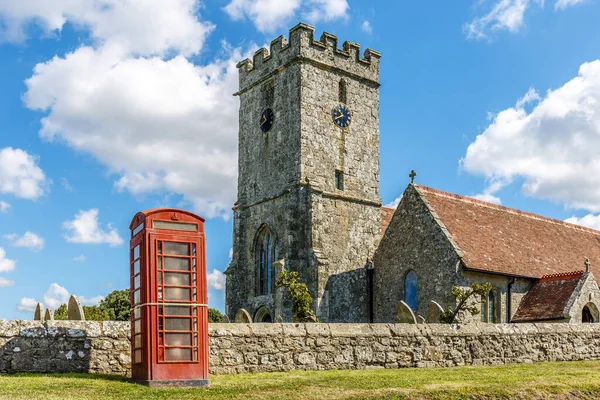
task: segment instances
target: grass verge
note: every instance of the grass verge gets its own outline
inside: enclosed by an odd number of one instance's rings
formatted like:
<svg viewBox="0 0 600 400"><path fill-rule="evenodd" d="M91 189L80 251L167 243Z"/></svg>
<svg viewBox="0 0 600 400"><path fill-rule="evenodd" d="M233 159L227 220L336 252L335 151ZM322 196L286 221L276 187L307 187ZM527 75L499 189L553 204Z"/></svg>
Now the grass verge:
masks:
<svg viewBox="0 0 600 400"><path fill-rule="evenodd" d="M268 373L212 376L210 389L147 388L120 377L83 374L24 374L0 376L0 399L7 399L186 399L392 399L548 399L600 399L600 361L570 362L523 364L500 366L419 369L328 371L297 371L282 373Z"/></svg>

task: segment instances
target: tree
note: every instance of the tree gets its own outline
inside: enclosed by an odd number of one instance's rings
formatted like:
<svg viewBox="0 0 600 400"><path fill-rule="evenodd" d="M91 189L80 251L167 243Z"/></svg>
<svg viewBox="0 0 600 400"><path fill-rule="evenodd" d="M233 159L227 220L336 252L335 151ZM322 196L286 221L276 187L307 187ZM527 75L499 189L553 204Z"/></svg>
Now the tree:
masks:
<svg viewBox="0 0 600 400"><path fill-rule="evenodd" d="M294 321L299 322L318 322L318 321L312 308L312 298L309 292L306 284L299 281L298 272L292 272L289 273L284 269L276 280L276 288L284 287L288 292L293 302L292 311L294 317Z"/></svg>
<svg viewBox="0 0 600 400"><path fill-rule="evenodd" d="M473 283L468 291L457 286L453 286L452 293L458 301L457 305L454 310L450 305L440 316L440 322L451 324L455 323L457 314L461 311L468 312L472 315L477 315L480 311L476 303L467 304L467 300L474 295L478 295L485 299L492 288L491 283L487 282L483 284Z"/></svg>
<svg viewBox="0 0 600 400"><path fill-rule="evenodd" d="M68 318L68 309L66 304L61 304L55 311L53 315L54 316L54 320L67 320Z"/></svg>
<svg viewBox="0 0 600 400"><path fill-rule="evenodd" d="M223 322L223 316L219 310L213 308L209 308L208 311L208 322L213 323L219 323Z"/></svg>
<svg viewBox="0 0 600 400"><path fill-rule="evenodd" d="M130 317L130 293L129 289L124 289L122 290L115 290L107 295L99 304L99 308L107 313L109 317L108 319L114 321L129 321Z"/></svg>
<svg viewBox="0 0 600 400"><path fill-rule="evenodd" d="M82 306L86 320L91 321L103 321L110 320L109 314L107 311L102 309L98 306Z"/></svg>

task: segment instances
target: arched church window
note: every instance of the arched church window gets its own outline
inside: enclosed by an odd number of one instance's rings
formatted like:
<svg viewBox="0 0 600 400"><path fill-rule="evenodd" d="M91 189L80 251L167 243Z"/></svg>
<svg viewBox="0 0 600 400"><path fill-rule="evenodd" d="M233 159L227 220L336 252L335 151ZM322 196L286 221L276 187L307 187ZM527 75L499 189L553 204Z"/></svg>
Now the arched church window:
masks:
<svg viewBox="0 0 600 400"><path fill-rule="evenodd" d="M488 322L492 323L496 323L496 301L494 291L490 291L488 297L488 305L489 315Z"/></svg>
<svg viewBox="0 0 600 400"><path fill-rule="evenodd" d="M407 305L409 305L412 310L416 310L418 305L418 296L417 275L415 271L411 270L406 274L404 284L404 295L405 299L404 300Z"/></svg>
<svg viewBox="0 0 600 400"><path fill-rule="evenodd" d="M346 104L347 102L347 88L346 81L342 78L339 82L338 99L340 103Z"/></svg>
<svg viewBox="0 0 600 400"><path fill-rule="evenodd" d="M259 230L255 244L256 267L256 275L257 289L256 291L258 295L270 295L274 290L275 279L274 274L273 264L277 259L277 242L269 227L265 225Z"/></svg>

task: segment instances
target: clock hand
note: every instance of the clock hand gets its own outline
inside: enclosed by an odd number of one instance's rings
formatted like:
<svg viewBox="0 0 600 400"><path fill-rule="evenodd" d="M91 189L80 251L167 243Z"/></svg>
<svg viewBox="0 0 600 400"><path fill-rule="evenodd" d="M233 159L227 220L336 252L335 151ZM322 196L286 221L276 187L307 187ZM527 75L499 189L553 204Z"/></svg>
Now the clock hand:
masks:
<svg viewBox="0 0 600 400"><path fill-rule="evenodd" d="M263 116L263 122L259 125L262 127L267 121L267 120L266 116Z"/></svg>
<svg viewBox="0 0 600 400"><path fill-rule="evenodd" d="M344 115L340 113L341 114L333 119L336 120L337 120L343 117L344 117Z"/></svg>

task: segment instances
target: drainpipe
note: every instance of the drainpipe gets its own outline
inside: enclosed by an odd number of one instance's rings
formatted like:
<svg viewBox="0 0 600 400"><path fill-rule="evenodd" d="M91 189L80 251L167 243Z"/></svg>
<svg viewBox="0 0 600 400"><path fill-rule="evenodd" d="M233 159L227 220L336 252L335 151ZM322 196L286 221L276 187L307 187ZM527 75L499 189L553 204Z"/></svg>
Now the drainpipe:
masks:
<svg viewBox="0 0 600 400"><path fill-rule="evenodd" d="M507 315L506 322L509 323L511 322L512 314L512 287L513 285L516 281L516 277L513 277L511 281L508 282L507 289Z"/></svg>
<svg viewBox="0 0 600 400"><path fill-rule="evenodd" d="M374 284L374 263L368 259L365 265L367 276L367 284L369 303L369 323L373 323L374 319L374 303L373 298L374 298L373 294Z"/></svg>

